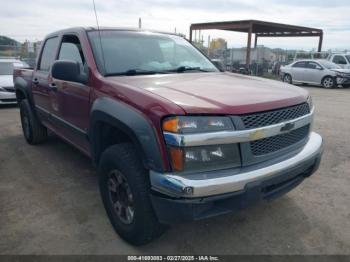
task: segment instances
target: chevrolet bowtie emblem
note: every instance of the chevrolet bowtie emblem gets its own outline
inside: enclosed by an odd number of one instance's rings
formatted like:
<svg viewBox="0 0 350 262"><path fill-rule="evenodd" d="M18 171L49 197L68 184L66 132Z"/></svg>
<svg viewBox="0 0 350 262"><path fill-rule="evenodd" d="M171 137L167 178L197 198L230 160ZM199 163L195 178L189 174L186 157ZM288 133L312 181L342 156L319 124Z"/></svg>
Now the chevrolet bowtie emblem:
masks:
<svg viewBox="0 0 350 262"><path fill-rule="evenodd" d="M292 130L295 126L295 124L293 123L286 123L285 125L281 127L280 131L283 132Z"/></svg>

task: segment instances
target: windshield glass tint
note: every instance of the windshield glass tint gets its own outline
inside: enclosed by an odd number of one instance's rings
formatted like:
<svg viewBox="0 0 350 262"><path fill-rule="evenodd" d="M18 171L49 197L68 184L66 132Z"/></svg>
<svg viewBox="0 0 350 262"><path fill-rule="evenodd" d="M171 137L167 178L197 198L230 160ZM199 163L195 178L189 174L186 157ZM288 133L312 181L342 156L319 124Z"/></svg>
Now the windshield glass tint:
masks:
<svg viewBox="0 0 350 262"><path fill-rule="evenodd" d="M216 67L202 54L187 41L179 36L145 32L111 31L100 31L101 35L101 42L100 41L98 31L89 32L89 36L97 62L100 71L105 71L105 75L121 74L130 70L143 71L165 72L171 70L175 70L180 67L196 68L207 71L218 71ZM102 51L100 44L102 43Z"/></svg>
<svg viewBox="0 0 350 262"><path fill-rule="evenodd" d="M319 61L319 63L323 65L325 68L330 69L340 69L341 67L334 63L326 61Z"/></svg>
<svg viewBox="0 0 350 262"><path fill-rule="evenodd" d="M350 62L350 55L347 55L345 56L348 61L349 64Z"/></svg>

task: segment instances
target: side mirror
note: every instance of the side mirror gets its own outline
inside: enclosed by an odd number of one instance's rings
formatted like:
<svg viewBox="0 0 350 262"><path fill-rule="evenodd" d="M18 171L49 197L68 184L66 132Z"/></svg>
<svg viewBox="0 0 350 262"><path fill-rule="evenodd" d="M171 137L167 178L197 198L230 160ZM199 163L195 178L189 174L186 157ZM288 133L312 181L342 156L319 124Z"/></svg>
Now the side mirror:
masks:
<svg viewBox="0 0 350 262"><path fill-rule="evenodd" d="M79 63L75 61L65 60L58 60L53 63L51 71L52 77L61 80L75 82L86 84L88 79L86 74L82 74L81 72Z"/></svg>

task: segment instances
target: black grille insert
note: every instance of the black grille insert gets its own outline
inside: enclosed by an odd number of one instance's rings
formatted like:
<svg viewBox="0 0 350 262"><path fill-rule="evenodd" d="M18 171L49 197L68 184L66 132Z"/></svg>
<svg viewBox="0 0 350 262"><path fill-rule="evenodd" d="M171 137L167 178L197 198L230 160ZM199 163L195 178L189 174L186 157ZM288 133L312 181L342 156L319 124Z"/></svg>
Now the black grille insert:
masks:
<svg viewBox="0 0 350 262"><path fill-rule="evenodd" d="M305 115L310 113L310 109L307 103L303 103L295 106L285 108L272 111L264 112L253 114L246 115L240 116L243 122L246 129L255 128L276 124L284 121L294 119Z"/></svg>
<svg viewBox="0 0 350 262"><path fill-rule="evenodd" d="M250 144L251 150L253 155L258 156L267 154L272 153L292 145L306 138L309 132L310 125L306 125L306 126L300 128L292 131L288 133L275 136L254 141L250 142Z"/></svg>
<svg viewBox="0 0 350 262"><path fill-rule="evenodd" d="M11 92L14 93L15 91L14 87L3 87L3 90L4 88L7 92Z"/></svg>

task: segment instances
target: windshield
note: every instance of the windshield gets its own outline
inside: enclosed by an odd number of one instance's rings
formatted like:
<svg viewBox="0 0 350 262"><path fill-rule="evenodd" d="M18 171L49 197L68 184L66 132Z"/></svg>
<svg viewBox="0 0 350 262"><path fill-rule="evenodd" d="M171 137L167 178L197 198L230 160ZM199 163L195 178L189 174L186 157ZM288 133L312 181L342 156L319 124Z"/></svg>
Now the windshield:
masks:
<svg viewBox="0 0 350 262"><path fill-rule="evenodd" d="M0 62L0 75L12 75L15 68L18 68L29 67L28 65L22 62Z"/></svg>
<svg viewBox="0 0 350 262"><path fill-rule="evenodd" d="M350 55L347 55L345 56L348 61L349 64L350 62Z"/></svg>
<svg viewBox="0 0 350 262"><path fill-rule="evenodd" d="M181 72L188 71L204 71L215 72L219 70L200 52L187 41L181 37L172 35L144 32L116 31L100 31L101 37L101 43L98 31L92 31L88 33L100 72L104 72L106 76L111 75L136 74Z"/></svg>
<svg viewBox="0 0 350 262"><path fill-rule="evenodd" d="M341 67L336 64L332 62L326 61L317 61L326 68L329 69L341 69Z"/></svg>

